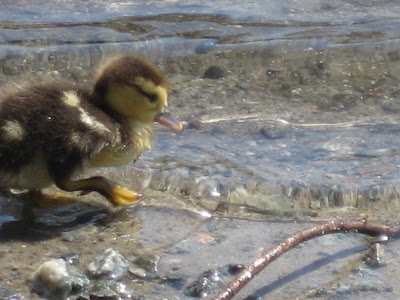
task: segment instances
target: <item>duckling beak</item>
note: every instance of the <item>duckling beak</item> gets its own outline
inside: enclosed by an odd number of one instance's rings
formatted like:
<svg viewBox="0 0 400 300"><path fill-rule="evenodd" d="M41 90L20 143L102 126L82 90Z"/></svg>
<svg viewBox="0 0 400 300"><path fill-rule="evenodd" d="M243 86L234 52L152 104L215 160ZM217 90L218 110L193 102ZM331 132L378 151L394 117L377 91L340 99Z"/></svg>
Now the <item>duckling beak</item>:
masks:
<svg viewBox="0 0 400 300"><path fill-rule="evenodd" d="M179 132L183 129L183 124L179 121L168 111L163 111L165 112L160 113L155 116L154 121L169 128L174 131Z"/></svg>

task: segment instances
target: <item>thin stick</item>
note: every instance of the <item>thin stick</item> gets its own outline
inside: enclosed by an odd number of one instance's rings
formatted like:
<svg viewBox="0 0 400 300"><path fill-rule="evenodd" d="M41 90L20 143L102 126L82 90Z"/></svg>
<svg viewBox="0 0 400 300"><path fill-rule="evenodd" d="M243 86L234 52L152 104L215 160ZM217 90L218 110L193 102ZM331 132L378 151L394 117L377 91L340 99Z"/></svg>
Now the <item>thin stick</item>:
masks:
<svg viewBox="0 0 400 300"><path fill-rule="evenodd" d="M355 231L356 232L373 236L386 235L392 235L399 234L400 228L374 223L369 223L365 221L332 221L322 224L313 226L307 229L298 232L283 240L278 244L263 252L248 266L241 271L229 284L215 296L208 299L217 300L229 300L241 290L246 284L269 264L284 253L303 242L319 236L335 233Z"/></svg>

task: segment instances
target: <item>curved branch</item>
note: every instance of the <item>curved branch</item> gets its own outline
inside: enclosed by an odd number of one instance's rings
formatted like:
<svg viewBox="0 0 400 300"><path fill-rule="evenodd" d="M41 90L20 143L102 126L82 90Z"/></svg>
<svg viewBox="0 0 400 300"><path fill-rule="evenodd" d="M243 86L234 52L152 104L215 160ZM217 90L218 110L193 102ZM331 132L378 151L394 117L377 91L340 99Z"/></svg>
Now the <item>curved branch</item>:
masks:
<svg viewBox="0 0 400 300"><path fill-rule="evenodd" d="M365 220L361 221L333 221L313 226L307 229L302 230L283 240L276 245L263 252L248 266L241 271L232 281L228 283L226 287L213 297L208 298L214 300L228 300L238 293L242 287L246 285L246 284L269 264L284 253L303 242L319 236L335 233L352 232L356 232L372 236L387 235L394 235L400 233L400 227L393 227L376 223L369 223Z"/></svg>

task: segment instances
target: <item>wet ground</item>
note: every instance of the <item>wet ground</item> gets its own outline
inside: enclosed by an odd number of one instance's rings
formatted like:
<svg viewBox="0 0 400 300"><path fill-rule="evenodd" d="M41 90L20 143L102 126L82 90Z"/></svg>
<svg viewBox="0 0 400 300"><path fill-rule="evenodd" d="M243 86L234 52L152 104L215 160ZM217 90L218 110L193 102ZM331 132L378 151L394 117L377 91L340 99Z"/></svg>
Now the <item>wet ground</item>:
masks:
<svg viewBox="0 0 400 300"><path fill-rule="evenodd" d="M244 3L235 1L205 4L170 2L143 3L88 1L58 1L32 4L21 1L0 3L0 81L4 83L46 74L67 76L90 86L93 69L103 59L121 53L138 53L154 62L167 75L170 86L170 109L186 123L184 131L176 135L156 126L152 150L143 155L135 165L98 171L146 194L141 202L132 207L110 208L101 197L94 194L83 197L84 203L57 209L42 209L23 204L20 196L3 193L1 205L0 288L6 289L4 299L15 292L30 300L40 298L32 289L31 275L44 261L73 254L77 258L76 267L85 273L89 264L107 248L118 250L131 262L147 252L160 257L156 268L143 277L129 271L120 281L134 290L119 298L150 299L190 299L187 289L204 271L217 270L224 283L230 278L228 264L247 264L262 250L295 232L316 222L334 218L370 220L393 224L398 223L399 201L399 144L400 80L399 5L391 1L276 1ZM238 299L288 299L313 297L325 299L397 299L400 292L397 283L399 279L398 241L394 240L384 245L383 263L372 267L363 261L369 242L357 234L327 236L304 244L275 262L238 295ZM205 288L204 293L220 288L223 284L219 281Z"/></svg>

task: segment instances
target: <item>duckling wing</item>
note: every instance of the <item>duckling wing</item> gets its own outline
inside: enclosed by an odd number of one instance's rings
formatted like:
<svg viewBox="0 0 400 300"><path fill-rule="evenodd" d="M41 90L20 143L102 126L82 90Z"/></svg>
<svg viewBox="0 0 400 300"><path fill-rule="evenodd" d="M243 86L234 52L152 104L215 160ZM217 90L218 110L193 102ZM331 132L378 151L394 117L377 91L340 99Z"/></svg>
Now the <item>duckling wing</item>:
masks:
<svg viewBox="0 0 400 300"><path fill-rule="evenodd" d="M89 160L105 147L113 142L116 128L111 118L89 102L89 93L83 89L78 88L74 83L67 81L56 81L27 87L9 95L0 100L0 185L7 186L7 182L1 180L1 175L13 173L27 177L24 182L35 174L30 166L34 166L39 171L47 172L48 178L55 180L68 177L78 170ZM22 188L29 188L18 183L18 180L11 180L13 187ZM29 169L29 174L24 170Z"/></svg>

